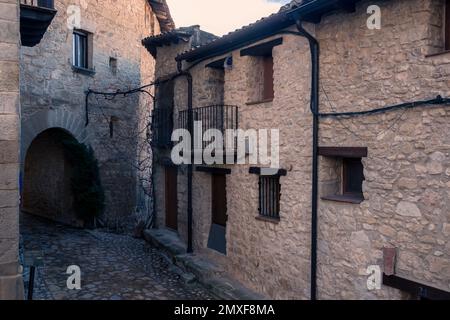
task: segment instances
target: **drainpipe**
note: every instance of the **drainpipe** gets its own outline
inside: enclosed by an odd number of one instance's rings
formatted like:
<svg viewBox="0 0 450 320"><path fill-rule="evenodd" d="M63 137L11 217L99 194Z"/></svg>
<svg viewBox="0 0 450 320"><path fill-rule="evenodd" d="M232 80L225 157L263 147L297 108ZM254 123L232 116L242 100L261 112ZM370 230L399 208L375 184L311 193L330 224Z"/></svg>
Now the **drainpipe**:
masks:
<svg viewBox="0 0 450 320"><path fill-rule="evenodd" d="M194 152L193 154L194 146L194 139L191 138L191 160L188 166L188 206L187 210L188 218L188 234L187 253L193 253L193 223L192 219L193 213L192 188L193 184L193 170ZM193 136L193 80L192 76L189 71L182 71L182 62L177 60L177 65L178 71L180 76L185 76L187 80L188 84L188 130L192 138Z"/></svg>
<svg viewBox="0 0 450 320"><path fill-rule="evenodd" d="M311 300L317 300L317 233L318 225L317 221L318 217L318 164L319 112L319 43L313 36L304 29L301 20L297 20L296 25L299 33L305 37L309 42L311 54L311 91L310 106L313 116L312 168L312 201L311 224L311 266L310 275L311 279L310 296Z"/></svg>

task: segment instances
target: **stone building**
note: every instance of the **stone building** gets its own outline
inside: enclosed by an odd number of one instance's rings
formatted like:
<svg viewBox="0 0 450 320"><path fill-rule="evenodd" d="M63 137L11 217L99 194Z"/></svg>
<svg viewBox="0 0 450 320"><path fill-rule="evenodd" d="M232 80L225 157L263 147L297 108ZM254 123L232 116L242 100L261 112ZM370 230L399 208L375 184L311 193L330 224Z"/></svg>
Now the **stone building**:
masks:
<svg viewBox="0 0 450 320"><path fill-rule="evenodd" d="M22 141L21 145L22 181L22 210L73 225L82 225L73 210L70 180L73 169L65 154L62 140L73 138L92 147L99 164L101 182L105 192L105 213L101 220L106 226L122 229L134 224L133 214L148 210L149 194L142 191L142 182L150 173L150 166L143 168L139 160L146 157L141 146L145 142L141 133L145 121L149 122L152 100L146 94L132 94L113 97L95 94L87 91L108 92L126 91L152 82L154 73L154 59L140 44L144 35L155 34L172 29L173 23L165 1L134 0L116 2L79 0L73 1L56 1L54 5L55 15L42 39L33 46L22 46L20 64Z"/></svg>
<svg viewBox="0 0 450 320"><path fill-rule="evenodd" d="M20 47L19 18L19 3L15 0L1 0L0 5L0 124L0 299L13 299L20 298L23 293L23 285L18 262L19 228L19 192L18 188L19 166L19 143L20 119L19 112L20 108L19 93L19 51Z"/></svg>
<svg viewBox="0 0 450 320"><path fill-rule="evenodd" d="M192 46L193 36L169 34L144 40L147 49L155 55L157 79L173 79L159 85L154 119L156 208L158 227L168 234L174 231L198 257L206 257L251 289L273 299L395 299L448 297L450 289L450 214L449 210L450 154L448 98L450 94L450 3L443 0L405 0L377 1L375 8L372 1L319 1L294 1L275 14L203 45ZM172 128L185 128L189 114L189 88L186 73L192 76L192 120L203 120L206 129L278 129L280 164L275 171L265 169L268 165L175 165L170 157ZM316 59L316 39L321 52ZM377 17L381 17L381 27L376 27ZM374 288L368 285L368 280L375 280ZM377 277L383 281L378 289ZM177 77L177 64L182 76ZM314 169L317 160L317 176Z"/></svg>
<svg viewBox="0 0 450 320"><path fill-rule="evenodd" d="M83 225L73 212L73 197L70 185L72 169L62 140L71 139L91 146L98 161L102 183L105 190L105 214L101 219L107 226L123 228L132 225L135 212L146 216L149 206L150 193L143 191L145 181L149 181L150 165L148 160L145 168L135 164L148 156L141 146L147 143L144 138L153 102L149 95L130 94L116 97L86 93L90 90L106 93L125 91L153 81L154 73L154 59L141 45L142 36L171 30L174 26L165 0L100 1L78 0L73 1L33 0L0 0L0 237L0 299L23 298L23 282L18 262L19 232L19 210L73 225Z"/></svg>

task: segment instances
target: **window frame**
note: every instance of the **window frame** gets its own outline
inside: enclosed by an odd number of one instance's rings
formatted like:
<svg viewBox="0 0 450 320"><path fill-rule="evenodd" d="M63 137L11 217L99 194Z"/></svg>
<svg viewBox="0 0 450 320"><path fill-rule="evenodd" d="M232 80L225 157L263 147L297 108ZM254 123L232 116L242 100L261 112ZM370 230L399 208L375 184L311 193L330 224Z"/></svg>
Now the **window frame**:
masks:
<svg viewBox="0 0 450 320"><path fill-rule="evenodd" d="M74 29L72 33L72 71L90 76L93 76L95 73L95 69L93 65L93 34L88 31L80 29ZM83 38L84 46L84 52L81 54L84 56L85 64L81 65L78 59L78 52L77 39L79 38Z"/></svg>
<svg viewBox="0 0 450 320"><path fill-rule="evenodd" d="M72 63L74 67L78 68L89 69L89 48L88 33L81 30L74 30L73 33L73 38L72 59L73 57ZM81 50L78 45L79 43L83 43L84 45L83 50L84 48L84 53L83 51L81 55L79 52ZM82 55L86 64L82 65L81 64L79 60L79 59ZM82 42L78 42L77 39L82 39L83 41Z"/></svg>
<svg viewBox="0 0 450 320"><path fill-rule="evenodd" d="M325 146L323 147L319 147L318 154L321 156L333 161L336 166L334 179L330 180L328 179L323 181L326 194L320 198L323 200L355 204L361 204L365 199L363 189L363 184L365 180L363 159L368 157L368 147L329 147ZM361 193L349 191L347 187L348 183L346 180L348 166L345 165L346 161L355 161L357 158L361 163L362 173ZM328 188L331 184L332 188Z"/></svg>

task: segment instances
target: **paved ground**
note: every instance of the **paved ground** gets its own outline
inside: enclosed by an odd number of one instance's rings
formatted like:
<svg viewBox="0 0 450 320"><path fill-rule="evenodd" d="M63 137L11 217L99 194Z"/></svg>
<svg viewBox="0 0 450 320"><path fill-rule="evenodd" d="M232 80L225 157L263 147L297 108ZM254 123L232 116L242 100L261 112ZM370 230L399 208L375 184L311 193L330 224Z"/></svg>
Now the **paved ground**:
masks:
<svg viewBox="0 0 450 320"><path fill-rule="evenodd" d="M38 268L33 299L38 300L46 299L117 300L146 300L213 299L209 292L198 284L185 284L178 274L174 272L173 267L159 251L142 240L136 239L129 236L118 235L99 231L89 231L76 229L48 222L25 214L21 219L22 249L26 256L31 252L43 255L44 266ZM78 265L81 269L81 290L69 290L66 285L67 277L66 270L69 265ZM25 282L28 280L28 268L24 273Z"/></svg>

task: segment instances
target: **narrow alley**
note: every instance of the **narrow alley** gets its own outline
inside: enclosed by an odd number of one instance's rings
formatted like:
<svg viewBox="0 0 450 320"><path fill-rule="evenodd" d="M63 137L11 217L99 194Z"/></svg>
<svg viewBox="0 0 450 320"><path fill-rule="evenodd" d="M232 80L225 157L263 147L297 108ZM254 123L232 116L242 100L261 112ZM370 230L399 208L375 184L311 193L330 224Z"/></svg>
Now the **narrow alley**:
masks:
<svg viewBox="0 0 450 320"><path fill-rule="evenodd" d="M186 284L170 263L159 251L140 239L135 239L130 236L120 235L98 231L85 230L69 227L32 216L23 214L21 220L22 250L25 255L42 256L43 266L37 266L33 300L186 300L214 299L212 295L205 289L197 284ZM70 274L66 274L67 268L72 265L78 265L81 270L81 290L68 290L66 283ZM24 279L27 283L29 277L28 267L24 273Z"/></svg>

